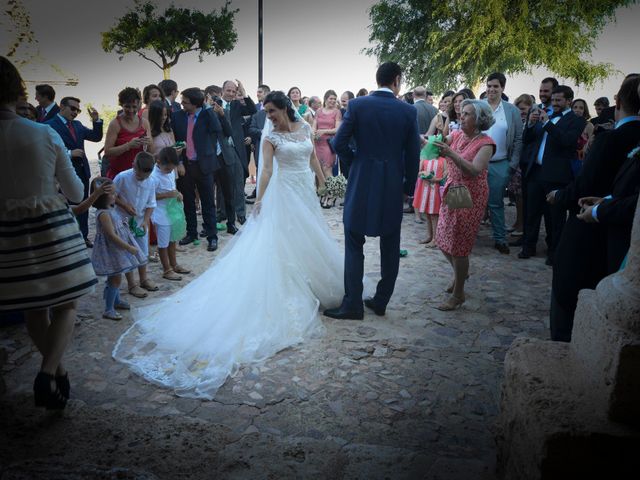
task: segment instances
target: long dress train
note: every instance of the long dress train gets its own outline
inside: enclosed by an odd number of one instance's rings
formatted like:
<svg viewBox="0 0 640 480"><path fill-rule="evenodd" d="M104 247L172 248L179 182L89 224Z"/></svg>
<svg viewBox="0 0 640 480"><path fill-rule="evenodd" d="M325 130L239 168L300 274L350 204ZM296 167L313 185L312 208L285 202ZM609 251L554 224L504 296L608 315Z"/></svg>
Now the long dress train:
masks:
<svg viewBox="0 0 640 480"><path fill-rule="evenodd" d="M266 139L274 145L278 167L271 179L262 201L260 214L251 216L242 229L218 256L209 269L182 289L169 297L134 312L135 323L125 332L114 347L113 356L153 383L172 388L181 396L212 399L219 387L244 364L260 361L323 330L318 312L320 307L339 306L343 296L343 251L331 236L321 212L309 163L310 154L313 147L310 127L304 122L297 131L285 133L271 132Z"/></svg>

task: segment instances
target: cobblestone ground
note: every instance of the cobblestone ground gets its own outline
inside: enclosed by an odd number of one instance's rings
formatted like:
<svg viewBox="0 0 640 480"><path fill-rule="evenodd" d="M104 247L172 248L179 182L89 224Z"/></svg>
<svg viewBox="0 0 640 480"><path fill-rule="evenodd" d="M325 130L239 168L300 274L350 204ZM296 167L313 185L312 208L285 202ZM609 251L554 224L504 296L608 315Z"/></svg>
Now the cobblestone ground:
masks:
<svg viewBox="0 0 640 480"><path fill-rule="evenodd" d="M6 478L63 478L363 478L493 479L495 465L494 424L498 412L504 355L516 336L547 338L548 297L552 272L541 257L519 261L516 247L509 256L494 251L489 227L482 226L471 260L471 275L467 285L467 301L460 310L446 313L435 309L452 274L440 252L419 244L426 226L415 223L412 215L404 215L402 246L410 253L402 259L396 290L384 318L367 311L364 321L336 321L325 318L326 336L283 351L263 364L245 367L224 385L213 402L179 398L167 390L147 383L110 357L115 340L131 323L130 316L118 323L101 319L102 302L98 293L81 300L74 338L65 360L72 383L72 401L62 416L33 410L31 387L40 362L22 326L0 328L0 348L8 353L2 372L8 390L0 400L2 437L1 458ZM178 255L195 270L190 279L206 268L212 256L203 245L190 246ZM365 247L367 275L375 279L379 270L378 241L370 238ZM150 294L150 302L180 288L180 283L161 282L160 264L151 264L151 277L161 284L160 291ZM332 232L342 242L341 207L324 211ZM513 217L514 207L507 207L507 217ZM188 318L176 319L188 328ZM221 246L229 239L223 232Z"/></svg>

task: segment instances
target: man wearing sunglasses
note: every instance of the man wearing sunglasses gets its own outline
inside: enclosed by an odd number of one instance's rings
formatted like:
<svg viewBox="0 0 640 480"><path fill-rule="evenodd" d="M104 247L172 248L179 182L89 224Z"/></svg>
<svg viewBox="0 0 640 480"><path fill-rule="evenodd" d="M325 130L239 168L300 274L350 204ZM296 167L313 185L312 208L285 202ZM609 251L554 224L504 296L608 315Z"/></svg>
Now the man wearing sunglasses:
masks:
<svg viewBox="0 0 640 480"><path fill-rule="evenodd" d="M84 187L84 200L88 197L91 173L88 161L84 151L84 141L100 142L103 135L103 123L95 109L88 108L88 113L93 123L93 128L89 129L80 123L76 118L81 112L79 98L67 96L60 101L60 111L51 119L45 122L59 134L69 152L70 157L76 173L83 183ZM88 247L92 247L92 243L88 238L88 211L77 217L83 236Z"/></svg>

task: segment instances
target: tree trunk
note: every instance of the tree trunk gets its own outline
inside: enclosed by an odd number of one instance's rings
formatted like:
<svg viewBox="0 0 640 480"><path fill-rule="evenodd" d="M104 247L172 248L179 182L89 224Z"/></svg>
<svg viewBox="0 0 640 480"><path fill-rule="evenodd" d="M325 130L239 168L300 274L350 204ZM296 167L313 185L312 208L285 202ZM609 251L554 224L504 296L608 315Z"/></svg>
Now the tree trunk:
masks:
<svg viewBox="0 0 640 480"><path fill-rule="evenodd" d="M165 64L164 66L163 64L163 78L166 80L170 78L170 65Z"/></svg>

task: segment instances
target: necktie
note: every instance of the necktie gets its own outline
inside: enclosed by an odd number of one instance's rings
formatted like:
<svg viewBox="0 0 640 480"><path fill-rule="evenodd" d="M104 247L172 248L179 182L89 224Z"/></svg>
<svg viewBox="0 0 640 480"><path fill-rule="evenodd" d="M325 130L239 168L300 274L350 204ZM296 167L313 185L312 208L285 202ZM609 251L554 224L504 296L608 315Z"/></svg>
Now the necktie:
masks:
<svg viewBox="0 0 640 480"><path fill-rule="evenodd" d="M186 142L186 154L188 159L192 160L196 158L196 154L195 147L193 139L193 133L195 121L195 114L189 114L188 117L187 135Z"/></svg>
<svg viewBox="0 0 640 480"><path fill-rule="evenodd" d="M39 110L38 122L42 122L44 120L45 116L45 110L43 107L39 107L38 106Z"/></svg>
<svg viewBox="0 0 640 480"><path fill-rule="evenodd" d="M226 117L227 116L229 116L230 112L230 102L226 102L226 104L224 108Z"/></svg>
<svg viewBox="0 0 640 480"><path fill-rule="evenodd" d="M67 126L69 130L71 135L73 138L76 143L78 141L75 129L71 121L67 121Z"/></svg>

